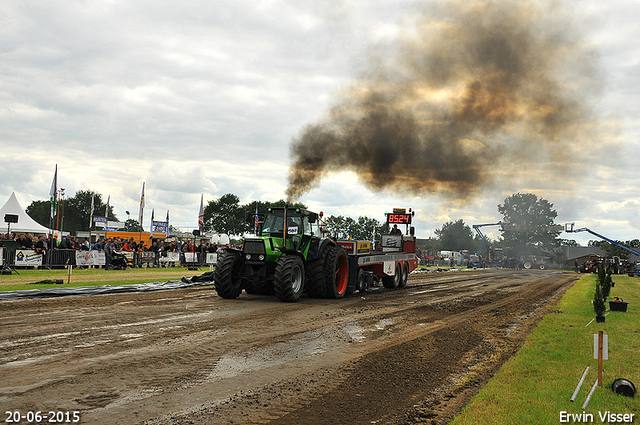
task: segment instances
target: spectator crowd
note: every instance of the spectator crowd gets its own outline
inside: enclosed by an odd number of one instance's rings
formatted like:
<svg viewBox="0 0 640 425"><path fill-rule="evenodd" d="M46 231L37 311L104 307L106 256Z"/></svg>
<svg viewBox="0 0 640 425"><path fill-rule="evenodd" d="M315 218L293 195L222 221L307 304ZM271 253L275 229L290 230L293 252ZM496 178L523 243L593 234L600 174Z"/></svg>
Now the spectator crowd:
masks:
<svg viewBox="0 0 640 425"><path fill-rule="evenodd" d="M42 254L46 254L53 250L67 250L88 251L92 250L104 252L106 261L105 268L110 270L112 262L115 257L129 253L129 267L142 267L144 258L153 258L151 267L165 267L165 262L160 261L160 257L167 257L169 253L179 253L180 265L186 265L184 253L196 253L199 264L203 264L207 253L221 253L231 245L219 245L201 240L197 245L192 239L167 241L160 239L153 239L150 247L146 241L136 242L133 237L128 239L117 237L102 238L91 244L88 238L80 238L73 236L63 236L59 242L56 235L42 235L35 237L29 233L23 234L0 234L0 246L4 246L3 241L14 241L17 245L16 249L33 250ZM154 255L142 255L146 252L150 252ZM175 262L169 265L175 266Z"/></svg>

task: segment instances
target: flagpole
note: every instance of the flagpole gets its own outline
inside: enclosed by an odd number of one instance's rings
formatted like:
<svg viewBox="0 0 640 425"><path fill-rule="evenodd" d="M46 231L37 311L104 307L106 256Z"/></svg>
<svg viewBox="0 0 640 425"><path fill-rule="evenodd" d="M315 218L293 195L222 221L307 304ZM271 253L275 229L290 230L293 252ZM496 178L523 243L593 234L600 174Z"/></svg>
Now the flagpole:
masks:
<svg viewBox="0 0 640 425"><path fill-rule="evenodd" d="M90 213L90 217L89 230L90 234L89 241L91 245L93 243L92 236L92 225L94 208L94 204L95 192L93 192L92 195L91 206Z"/></svg>
<svg viewBox="0 0 640 425"><path fill-rule="evenodd" d="M141 234L143 230L143 212L145 205L145 182L143 182L139 212L139 225L140 223L139 232L139 241L140 245L142 243Z"/></svg>

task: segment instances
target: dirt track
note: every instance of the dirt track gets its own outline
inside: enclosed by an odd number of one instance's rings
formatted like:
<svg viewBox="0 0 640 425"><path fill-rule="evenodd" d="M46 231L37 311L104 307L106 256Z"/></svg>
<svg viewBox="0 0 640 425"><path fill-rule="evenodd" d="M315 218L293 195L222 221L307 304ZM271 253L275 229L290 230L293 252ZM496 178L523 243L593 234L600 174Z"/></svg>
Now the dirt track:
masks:
<svg viewBox="0 0 640 425"><path fill-rule="evenodd" d="M229 423L320 424L377 424L447 423L522 344L524 337L540 318L539 310L576 280L575 274L550 271L487 270L411 275L407 289L359 295L341 300L304 299L294 304L279 303L274 297L244 295L233 301L218 298L212 286L150 293L29 300L0 303L0 414L9 411L78 411L83 424L225 424Z"/></svg>

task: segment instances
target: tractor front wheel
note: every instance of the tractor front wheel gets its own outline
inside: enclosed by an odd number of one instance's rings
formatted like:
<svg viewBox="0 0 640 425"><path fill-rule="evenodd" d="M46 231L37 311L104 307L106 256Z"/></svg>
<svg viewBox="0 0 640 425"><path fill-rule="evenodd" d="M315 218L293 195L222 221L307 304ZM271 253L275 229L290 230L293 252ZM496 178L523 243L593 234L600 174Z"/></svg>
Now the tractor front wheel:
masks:
<svg viewBox="0 0 640 425"><path fill-rule="evenodd" d="M220 297L228 299L236 299L241 293L243 288L242 284L243 282L242 275L243 263L240 254L233 252L226 252L219 257L214 272L214 285L217 292Z"/></svg>
<svg viewBox="0 0 640 425"><path fill-rule="evenodd" d="M282 256L277 262L274 278L274 287L276 296L282 301L287 302L295 302L299 300L304 288L304 265L301 257L295 256Z"/></svg>

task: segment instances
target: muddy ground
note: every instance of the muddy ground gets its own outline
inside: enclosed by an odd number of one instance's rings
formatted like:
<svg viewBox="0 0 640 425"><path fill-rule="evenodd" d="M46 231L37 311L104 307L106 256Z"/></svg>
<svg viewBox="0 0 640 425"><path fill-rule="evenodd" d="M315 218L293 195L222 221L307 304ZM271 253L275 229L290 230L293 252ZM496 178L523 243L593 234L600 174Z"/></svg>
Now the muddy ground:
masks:
<svg viewBox="0 0 640 425"><path fill-rule="evenodd" d="M476 271L412 274L406 289L360 294L341 300L304 299L294 304L281 303L274 297L243 295L235 301L218 298L212 286L148 293L71 297L0 302L0 409L6 423L7 411L78 412L83 424L382 424L399 425L419 423L444 424L453 418L517 349L541 317L541 308L557 299L577 278L576 274L551 271L480 270Z"/></svg>

